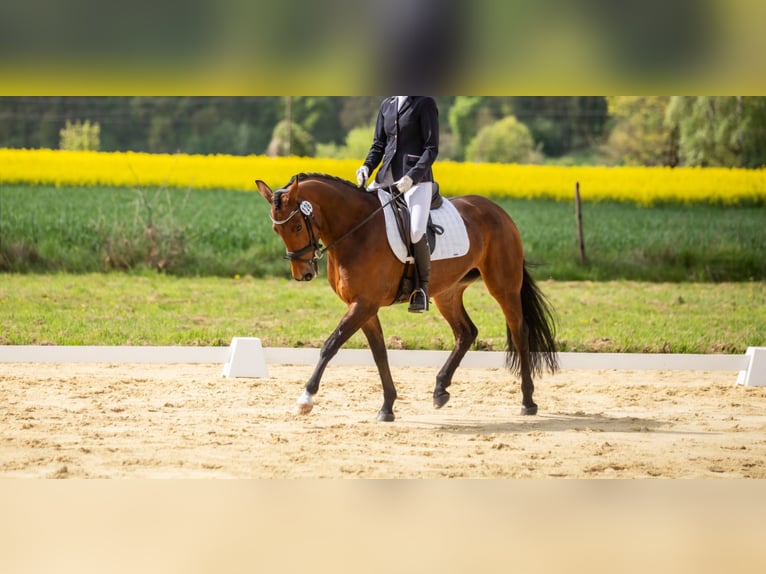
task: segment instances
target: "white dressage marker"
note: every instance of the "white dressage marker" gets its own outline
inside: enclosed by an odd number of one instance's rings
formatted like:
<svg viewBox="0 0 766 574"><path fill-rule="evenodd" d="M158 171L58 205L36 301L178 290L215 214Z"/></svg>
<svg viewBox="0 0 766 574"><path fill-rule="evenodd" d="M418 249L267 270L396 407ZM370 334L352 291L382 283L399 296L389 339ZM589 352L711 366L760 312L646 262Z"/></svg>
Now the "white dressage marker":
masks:
<svg viewBox="0 0 766 574"><path fill-rule="evenodd" d="M742 384L746 386L766 386L766 347L748 347L746 354L749 359L748 365L746 370L740 372L737 379L737 384Z"/></svg>
<svg viewBox="0 0 766 574"><path fill-rule="evenodd" d="M233 337L230 347L230 354L228 359L223 368L223 376L230 378L268 378L268 372L265 357L260 339L253 337Z"/></svg>

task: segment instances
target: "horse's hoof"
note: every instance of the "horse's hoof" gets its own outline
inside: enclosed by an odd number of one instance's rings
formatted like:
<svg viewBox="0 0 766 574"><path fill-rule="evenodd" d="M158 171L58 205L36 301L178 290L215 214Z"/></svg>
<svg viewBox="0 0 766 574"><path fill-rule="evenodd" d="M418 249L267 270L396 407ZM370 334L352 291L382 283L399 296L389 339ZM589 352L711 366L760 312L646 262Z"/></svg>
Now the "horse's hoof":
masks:
<svg viewBox="0 0 766 574"><path fill-rule="evenodd" d="M308 391L304 391L302 395L298 399L296 403L296 413L300 415L307 415L312 411L313 407L313 402L312 395Z"/></svg>
<svg viewBox="0 0 766 574"><path fill-rule="evenodd" d="M395 415L391 412L386 412L382 410L378 413L377 417L377 421L380 422L394 422L395 418Z"/></svg>
<svg viewBox="0 0 766 574"><path fill-rule="evenodd" d="M440 394L434 396L433 403L435 409L440 409L449 402L450 396L449 392L445 391Z"/></svg>
<svg viewBox="0 0 766 574"><path fill-rule="evenodd" d="M522 406L520 415L525 416L532 416L536 415L538 410L538 406L537 405L533 405L531 406Z"/></svg>
<svg viewBox="0 0 766 574"><path fill-rule="evenodd" d="M313 408L313 404L302 403L298 403L296 406L296 414L301 415L305 415L309 414L312 410Z"/></svg>

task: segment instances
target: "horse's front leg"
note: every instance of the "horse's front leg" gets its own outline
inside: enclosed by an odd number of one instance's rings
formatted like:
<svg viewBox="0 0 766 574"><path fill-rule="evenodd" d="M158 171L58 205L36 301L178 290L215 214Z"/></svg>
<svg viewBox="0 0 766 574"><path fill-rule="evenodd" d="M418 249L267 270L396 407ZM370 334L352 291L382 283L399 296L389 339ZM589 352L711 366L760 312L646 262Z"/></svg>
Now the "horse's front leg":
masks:
<svg viewBox="0 0 766 574"><path fill-rule="evenodd" d="M336 328L320 349L320 358L312 374L307 383L304 391L297 401L297 413L302 414L309 414L313 408L313 397L318 391L321 378L328 364L345 342L365 323L377 312L377 308L373 306L360 304L358 301L350 304L346 313Z"/></svg>
<svg viewBox="0 0 766 574"><path fill-rule="evenodd" d="M393 407L397 394L391 373L388 360L386 348L381 325L377 313L365 323L362 327L364 333L367 339L377 367L379 372L383 388L384 402L377 416L377 420L381 422L393 422L395 418Z"/></svg>

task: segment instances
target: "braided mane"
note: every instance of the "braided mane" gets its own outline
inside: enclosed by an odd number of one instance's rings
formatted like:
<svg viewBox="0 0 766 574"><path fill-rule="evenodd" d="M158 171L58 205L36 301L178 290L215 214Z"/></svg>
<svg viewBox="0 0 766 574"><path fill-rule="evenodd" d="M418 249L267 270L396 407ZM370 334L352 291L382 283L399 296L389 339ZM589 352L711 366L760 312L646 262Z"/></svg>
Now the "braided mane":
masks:
<svg viewBox="0 0 766 574"><path fill-rule="evenodd" d="M276 209L281 209L282 199L287 190L296 180L303 181L309 179L319 180L329 183L338 183L351 188L355 191L363 191L360 187L348 180L343 179L339 177L322 173L308 172L310 173L300 173L293 176L285 186L275 191L273 199L273 202Z"/></svg>
<svg viewBox="0 0 766 574"><path fill-rule="evenodd" d="M358 191L360 187L348 180L332 175L322 173L308 172L306 173L301 173L294 175L284 187L287 188L297 179L301 180L312 179L316 179L328 182L339 183L350 187Z"/></svg>

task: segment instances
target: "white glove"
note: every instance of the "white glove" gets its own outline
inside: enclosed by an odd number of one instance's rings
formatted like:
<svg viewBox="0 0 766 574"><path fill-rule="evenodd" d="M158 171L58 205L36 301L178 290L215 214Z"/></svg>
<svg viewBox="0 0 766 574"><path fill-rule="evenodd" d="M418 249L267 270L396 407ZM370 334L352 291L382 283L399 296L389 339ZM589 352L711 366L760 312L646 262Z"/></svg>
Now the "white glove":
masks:
<svg viewBox="0 0 766 574"><path fill-rule="evenodd" d="M411 189L414 183L411 177L406 175L394 184L401 193L405 193Z"/></svg>
<svg viewBox="0 0 766 574"><path fill-rule="evenodd" d="M356 172L356 180L359 186L360 187L364 187L369 177L369 170L367 166L363 164Z"/></svg>

